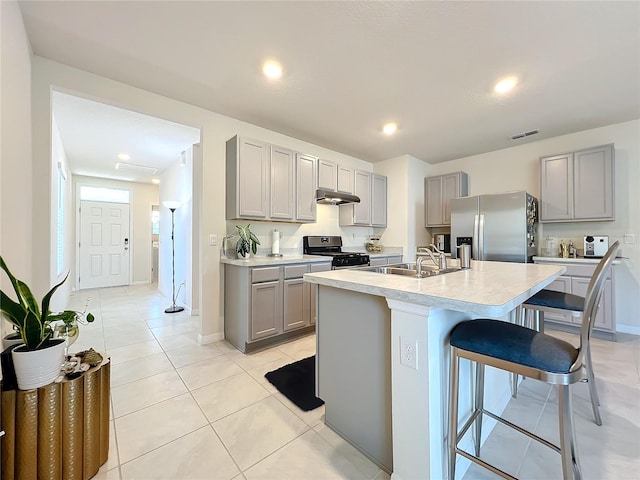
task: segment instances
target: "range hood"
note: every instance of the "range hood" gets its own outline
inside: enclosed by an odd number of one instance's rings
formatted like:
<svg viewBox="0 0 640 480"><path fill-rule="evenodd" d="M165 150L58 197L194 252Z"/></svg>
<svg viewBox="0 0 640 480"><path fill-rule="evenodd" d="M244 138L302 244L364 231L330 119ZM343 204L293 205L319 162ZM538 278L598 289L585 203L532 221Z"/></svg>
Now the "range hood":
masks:
<svg viewBox="0 0 640 480"><path fill-rule="evenodd" d="M339 193L320 188L316 192L316 202L320 204L341 205L345 204L360 203L360 198L355 195L343 193Z"/></svg>

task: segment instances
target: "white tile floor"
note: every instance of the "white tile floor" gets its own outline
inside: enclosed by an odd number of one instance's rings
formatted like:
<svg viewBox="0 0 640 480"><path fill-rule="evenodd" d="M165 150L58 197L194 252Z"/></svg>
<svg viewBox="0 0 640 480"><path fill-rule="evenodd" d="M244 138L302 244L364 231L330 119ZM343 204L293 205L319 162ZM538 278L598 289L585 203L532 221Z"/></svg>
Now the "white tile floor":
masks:
<svg viewBox="0 0 640 480"><path fill-rule="evenodd" d="M97 475L98 479L208 479L260 480L388 479L390 477L323 424L324 407L305 413L296 408L264 379L264 373L315 353L315 336L310 336L251 355L244 355L225 342L201 346L196 341L196 320L183 313L165 314L164 309L170 304L153 287L138 286L82 291L72 297L70 307L82 309L87 298L91 298L89 310L96 315L96 322L83 328L72 352L90 347L108 352L112 362L112 415L109 459ZM585 479L640 479L640 338L622 335L617 343L594 340L592 347L602 405L603 427L598 427L593 423L585 385L577 385L574 403L579 452ZM509 472L525 479L561 478L559 455L499 426L487 440L481 454L490 461L497 461ZM555 393L545 384L528 380L521 385L518 399L510 402L504 415L557 442L557 410ZM473 465L463 478L468 479L497 478Z"/></svg>

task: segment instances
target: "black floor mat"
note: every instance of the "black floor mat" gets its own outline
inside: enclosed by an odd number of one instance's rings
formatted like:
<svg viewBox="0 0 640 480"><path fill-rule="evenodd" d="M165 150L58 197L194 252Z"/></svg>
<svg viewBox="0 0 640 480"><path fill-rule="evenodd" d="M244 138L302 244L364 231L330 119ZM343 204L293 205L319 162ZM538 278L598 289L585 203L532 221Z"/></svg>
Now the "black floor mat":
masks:
<svg viewBox="0 0 640 480"><path fill-rule="evenodd" d="M325 403L315 395L315 355L284 366L274 371L269 372L265 374L265 378L292 402L304 411L309 411L319 407Z"/></svg>

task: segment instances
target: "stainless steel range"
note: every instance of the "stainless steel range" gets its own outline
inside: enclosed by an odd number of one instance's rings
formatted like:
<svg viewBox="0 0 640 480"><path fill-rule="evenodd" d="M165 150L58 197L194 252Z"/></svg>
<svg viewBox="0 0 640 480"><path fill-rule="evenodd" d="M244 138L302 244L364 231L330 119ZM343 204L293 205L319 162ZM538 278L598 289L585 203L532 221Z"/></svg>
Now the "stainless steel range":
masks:
<svg viewBox="0 0 640 480"><path fill-rule="evenodd" d="M332 262L332 269L345 268L369 265L369 255L363 253L347 252L342 252L342 238L339 236L303 236L303 254L329 256L333 257Z"/></svg>

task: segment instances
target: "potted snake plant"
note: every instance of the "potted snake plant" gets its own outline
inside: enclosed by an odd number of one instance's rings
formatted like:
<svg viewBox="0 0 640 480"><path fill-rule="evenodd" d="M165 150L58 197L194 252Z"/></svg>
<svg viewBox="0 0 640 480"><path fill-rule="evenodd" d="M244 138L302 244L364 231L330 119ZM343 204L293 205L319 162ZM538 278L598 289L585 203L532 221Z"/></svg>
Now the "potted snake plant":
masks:
<svg viewBox="0 0 640 480"><path fill-rule="evenodd" d="M17 302L10 298L4 291L0 290L0 314L12 324L16 333L21 337L23 345L17 347L11 350L19 388L23 390L37 388L50 383L59 375L60 367L64 360L65 338L54 338L54 330L57 325L63 325L66 332L77 331L77 325L86 315L86 322L94 321L94 314L69 310L53 314L49 309L50 301L54 293L66 280L68 275L45 295L39 305L28 286L12 274L1 255L0 258L0 267L9 278L17 298Z"/></svg>
<svg viewBox="0 0 640 480"><path fill-rule="evenodd" d="M236 252L239 258L248 258L251 253L256 254L257 250L257 246L260 242L254 233L250 231L250 224L243 226L239 225L235 227L238 231L239 238L236 244Z"/></svg>

